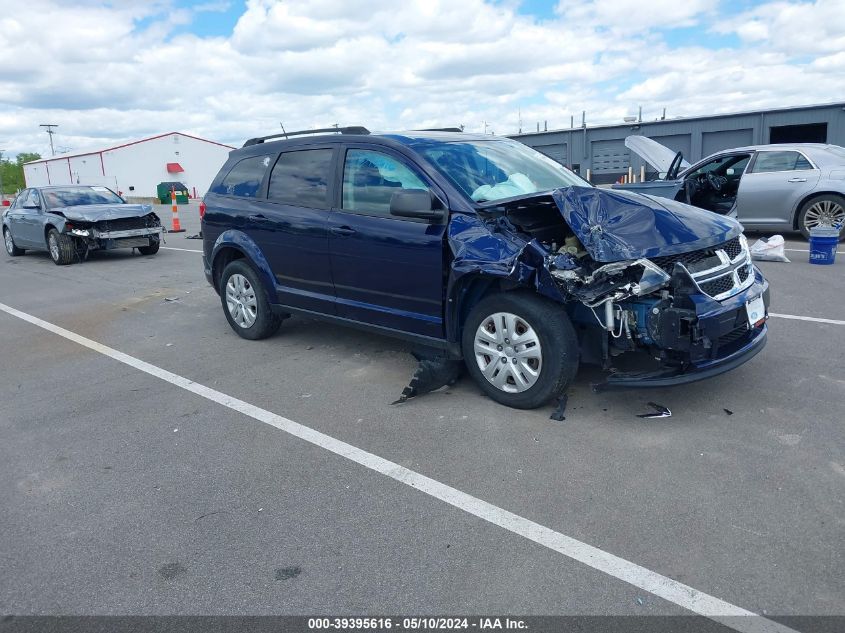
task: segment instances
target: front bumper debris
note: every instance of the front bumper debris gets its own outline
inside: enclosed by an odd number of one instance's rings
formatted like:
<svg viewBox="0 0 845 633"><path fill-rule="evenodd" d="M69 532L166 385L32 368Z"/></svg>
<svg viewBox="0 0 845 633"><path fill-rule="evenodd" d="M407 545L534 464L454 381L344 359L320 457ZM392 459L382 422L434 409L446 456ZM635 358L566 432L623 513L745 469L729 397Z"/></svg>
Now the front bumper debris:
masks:
<svg viewBox="0 0 845 633"><path fill-rule="evenodd" d="M654 388L680 385L710 378L735 369L757 355L764 347L767 341L767 328L765 324L755 329L753 338L739 349L727 356L686 368L667 368L650 372L619 372L611 374L604 382L592 385L594 392L609 389L634 388Z"/></svg>

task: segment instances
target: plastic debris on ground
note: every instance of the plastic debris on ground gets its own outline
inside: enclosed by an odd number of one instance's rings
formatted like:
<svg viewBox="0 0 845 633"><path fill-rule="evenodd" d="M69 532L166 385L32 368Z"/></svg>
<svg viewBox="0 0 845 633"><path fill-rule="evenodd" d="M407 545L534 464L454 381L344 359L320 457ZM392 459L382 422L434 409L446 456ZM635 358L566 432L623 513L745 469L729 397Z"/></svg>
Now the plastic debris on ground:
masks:
<svg viewBox="0 0 845 633"><path fill-rule="evenodd" d="M733 415L734 413L733 411L726 408L723 408L724 412L729 416Z"/></svg>
<svg viewBox="0 0 845 633"><path fill-rule="evenodd" d="M752 259L760 261L791 262L785 255L784 249L785 241L782 235L774 235L767 238L761 238L754 243L750 249Z"/></svg>
<svg viewBox="0 0 845 633"><path fill-rule="evenodd" d="M192 239L199 240L203 239L202 235L200 232L199 234L187 236L186 237L185 239Z"/></svg>
<svg viewBox="0 0 845 633"><path fill-rule="evenodd" d="M565 393L557 397L556 404L556 408L550 416L550 420L561 421L565 421L565 412L568 400L568 397Z"/></svg>
<svg viewBox="0 0 845 633"><path fill-rule="evenodd" d="M655 410L651 413L639 414L636 417L649 419L652 418L658 418L671 417L672 413L668 408L662 405L652 402L646 403Z"/></svg>
<svg viewBox="0 0 845 633"><path fill-rule="evenodd" d="M392 405L403 403L412 398L455 383L460 376L463 365L462 361L450 359L442 355L437 351L421 350L423 351L412 351L412 355L416 358L419 363L409 384L405 387L400 396Z"/></svg>

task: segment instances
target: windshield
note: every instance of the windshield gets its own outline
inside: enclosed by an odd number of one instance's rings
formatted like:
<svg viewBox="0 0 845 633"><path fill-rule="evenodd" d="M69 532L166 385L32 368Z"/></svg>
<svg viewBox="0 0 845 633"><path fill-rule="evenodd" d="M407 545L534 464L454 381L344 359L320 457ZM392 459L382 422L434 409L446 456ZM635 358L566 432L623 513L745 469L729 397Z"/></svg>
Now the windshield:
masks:
<svg viewBox="0 0 845 633"><path fill-rule="evenodd" d="M489 141L449 142L433 144L421 149L421 153L444 175L475 202L486 202L574 185L581 186L591 185L555 161L519 142L498 139Z"/></svg>
<svg viewBox="0 0 845 633"><path fill-rule="evenodd" d="M95 187L78 187L56 188L41 190L48 208L57 208L84 205L111 204L123 204L124 202L119 196L106 187L93 186Z"/></svg>

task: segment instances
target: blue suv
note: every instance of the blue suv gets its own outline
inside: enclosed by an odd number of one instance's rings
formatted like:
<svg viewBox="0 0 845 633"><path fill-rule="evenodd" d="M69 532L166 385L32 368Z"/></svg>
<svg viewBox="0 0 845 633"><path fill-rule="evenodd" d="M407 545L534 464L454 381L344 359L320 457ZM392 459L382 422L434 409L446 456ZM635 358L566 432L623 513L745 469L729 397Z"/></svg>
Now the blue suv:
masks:
<svg viewBox="0 0 845 633"><path fill-rule="evenodd" d="M205 275L220 296L225 317L238 335L251 340L272 336L285 318L294 312L402 338L453 359L464 359L469 372L490 397L510 407L536 408L562 392L574 378L580 362L602 365L609 373L601 386L644 387L685 383L725 372L747 361L765 346L769 285L752 262L742 228L735 220L664 198L596 188L556 162L511 139L440 130L374 134L357 127L282 134L252 139L231 154L205 195L202 225ZM635 362L626 372L618 367L626 359Z"/></svg>

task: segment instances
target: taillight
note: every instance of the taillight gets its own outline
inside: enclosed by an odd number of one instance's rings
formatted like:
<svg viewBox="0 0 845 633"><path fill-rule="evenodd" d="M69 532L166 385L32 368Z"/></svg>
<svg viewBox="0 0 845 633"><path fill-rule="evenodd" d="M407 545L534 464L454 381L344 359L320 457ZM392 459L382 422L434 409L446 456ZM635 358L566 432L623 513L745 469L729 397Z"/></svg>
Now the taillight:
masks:
<svg viewBox="0 0 845 633"><path fill-rule="evenodd" d="M199 207L199 214L201 219L203 219L206 211L206 206L204 202L205 201L201 201Z"/></svg>

